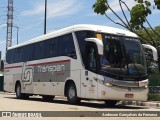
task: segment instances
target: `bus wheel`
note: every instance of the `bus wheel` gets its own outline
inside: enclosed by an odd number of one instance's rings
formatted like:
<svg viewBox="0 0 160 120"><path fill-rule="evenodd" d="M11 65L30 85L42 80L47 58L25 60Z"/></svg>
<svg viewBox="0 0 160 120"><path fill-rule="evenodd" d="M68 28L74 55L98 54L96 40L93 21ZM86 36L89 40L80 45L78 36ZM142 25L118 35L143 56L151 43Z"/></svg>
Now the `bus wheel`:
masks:
<svg viewBox="0 0 160 120"><path fill-rule="evenodd" d="M50 96L44 95L43 97L42 95L43 101L52 101L53 100L55 96Z"/></svg>
<svg viewBox="0 0 160 120"><path fill-rule="evenodd" d="M21 92L21 86L22 85L18 84L16 86L16 98L19 99L28 99L29 97L29 95L22 93Z"/></svg>
<svg viewBox="0 0 160 120"><path fill-rule="evenodd" d="M21 89L21 85L20 84L16 84L16 97L17 99L21 99L22 97Z"/></svg>
<svg viewBox="0 0 160 120"><path fill-rule="evenodd" d="M74 84L69 84L69 86L67 88L67 99L70 104L78 104L80 101L81 100L77 97L77 93L76 88Z"/></svg>
<svg viewBox="0 0 160 120"><path fill-rule="evenodd" d="M109 107L114 107L117 103L119 101L113 100L108 100L104 101L108 108Z"/></svg>

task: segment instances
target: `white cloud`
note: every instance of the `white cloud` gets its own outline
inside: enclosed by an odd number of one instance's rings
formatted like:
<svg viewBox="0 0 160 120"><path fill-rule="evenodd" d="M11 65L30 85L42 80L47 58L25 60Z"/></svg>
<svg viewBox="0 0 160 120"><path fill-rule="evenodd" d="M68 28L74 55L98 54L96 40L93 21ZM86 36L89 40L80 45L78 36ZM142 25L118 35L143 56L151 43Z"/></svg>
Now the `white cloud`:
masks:
<svg viewBox="0 0 160 120"><path fill-rule="evenodd" d="M153 9L152 14L160 14L160 10L154 10Z"/></svg>
<svg viewBox="0 0 160 120"><path fill-rule="evenodd" d="M94 13L90 13L84 16L88 17L94 17L98 14Z"/></svg>
<svg viewBox="0 0 160 120"><path fill-rule="evenodd" d="M119 0L111 0L113 1L110 0L109 3L110 7L117 13L122 11L121 10L119 3ZM135 6L136 2L133 0L124 0L124 1L129 8L131 9L131 6L132 8L134 4ZM126 8L125 6L122 2L122 7L125 12L127 10L127 6ZM110 10L108 10L107 13L112 13L112 11Z"/></svg>
<svg viewBox="0 0 160 120"><path fill-rule="evenodd" d="M47 17L50 18L61 17L74 14L75 13L80 10L80 9L82 6L82 4L77 0L51 0L53 1L48 1L47 13ZM27 10L22 12L21 15L24 16L31 16L40 15L44 14L44 2L41 3L37 6L35 7L31 10Z"/></svg>
<svg viewBox="0 0 160 120"><path fill-rule="evenodd" d="M126 23L127 22L125 18L123 18L122 21L119 19L113 20L116 22L121 23L123 21ZM130 17L128 17L127 20L130 21Z"/></svg>
<svg viewBox="0 0 160 120"><path fill-rule="evenodd" d="M7 26L6 24L2 24L1 23L0 28L3 28Z"/></svg>
<svg viewBox="0 0 160 120"><path fill-rule="evenodd" d="M3 44L7 41L4 40L2 41L0 41L0 44Z"/></svg>
<svg viewBox="0 0 160 120"><path fill-rule="evenodd" d="M26 30L24 31L31 29L31 28L39 26L41 23L42 22L37 22L39 23L34 24L24 27L23 27L21 31L23 31Z"/></svg>

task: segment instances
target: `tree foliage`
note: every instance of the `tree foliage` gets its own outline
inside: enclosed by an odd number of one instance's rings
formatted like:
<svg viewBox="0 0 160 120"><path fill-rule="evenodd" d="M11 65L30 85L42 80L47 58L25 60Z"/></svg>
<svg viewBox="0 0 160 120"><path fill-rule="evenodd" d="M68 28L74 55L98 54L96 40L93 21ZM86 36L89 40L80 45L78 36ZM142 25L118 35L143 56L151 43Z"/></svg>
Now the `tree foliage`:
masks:
<svg viewBox="0 0 160 120"><path fill-rule="evenodd" d="M147 28L145 29L149 32L148 33L152 35L153 41L150 40L150 41L152 44L153 45L157 48L159 48L160 46L160 37L155 34L151 28ZM141 36L143 36L143 37L142 41L143 40L144 43L148 44L148 40L147 42L146 39L143 39L145 38L148 38L150 36L145 32L147 31L145 31L142 29L138 31ZM156 33L160 33L160 26L156 26L155 28L154 26L154 30Z"/></svg>
<svg viewBox="0 0 160 120"><path fill-rule="evenodd" d="M160 36L159 27L154 29L150 24L147 19L148 16L152 14L152 7L156 9L160 10L160 0L154 0L154 4L150 4L152 3L148 0L133 0L137 3L131 7L133 8L129 8L129 6L122 0L117 0L119 1L119 5L121 9L123 16L119 16L119 14L115 12L109 4L108 0L96 0L95 4L93 6L94 12L98 14L104 15L110 20L114 23L119 25L135 33L139 36L146 42L156 47L160 44L156 42L156 39L160 38ZM107 11L110 10L113 14L114 15L118 18L120 22L115 21L110 17L108 16ZM127 17L125 9L126 7L127 9L130 14L130 21ZM146 28L144 25L146 22L150 28ZM144 35L139 31L142 31L146 34L148 35ZM151 35L154 33L155 36ZM124 16L124 20L123 18ZM158 28L158 32L157 30Z"/></svg>
<svg viewBox="0 0 160 120"><path fill-rule="evenodd" d="M97 0L97 2L93 5L94 11L95 12L98 14L104 15L107 10L108 10L108 6L106 4L106 0Z"/></svg>

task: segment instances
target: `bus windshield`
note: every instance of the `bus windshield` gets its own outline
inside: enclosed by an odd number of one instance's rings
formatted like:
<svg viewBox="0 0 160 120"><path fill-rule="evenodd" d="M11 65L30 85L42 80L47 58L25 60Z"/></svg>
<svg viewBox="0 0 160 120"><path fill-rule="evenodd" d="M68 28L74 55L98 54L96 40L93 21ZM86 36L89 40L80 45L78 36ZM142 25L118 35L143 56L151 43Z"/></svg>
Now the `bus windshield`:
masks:
<svg viewBox="0 0 160 120"><path fill-rule="evenodd" d="M104 53L100 58L101 70L101 71L112 74L122 76L140 77L145 76L147 75L147 71L145 58L143 50L141 46L141 44L138 38L134 38L126 37L115 36L103 34Z"/></svg>

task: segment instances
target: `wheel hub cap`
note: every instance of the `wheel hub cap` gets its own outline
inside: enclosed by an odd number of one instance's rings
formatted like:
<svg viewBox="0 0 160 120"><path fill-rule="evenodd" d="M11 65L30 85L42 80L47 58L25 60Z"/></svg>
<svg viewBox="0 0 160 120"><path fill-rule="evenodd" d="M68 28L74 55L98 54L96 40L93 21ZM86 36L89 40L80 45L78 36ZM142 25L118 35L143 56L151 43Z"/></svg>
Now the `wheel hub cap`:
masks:
<svg viewBox="0 0 160 120"><path fill-rule="evenodd" d="M70 89L69 92L69 96L71 99L75 97L75 91L72 89Z"/></svg>

